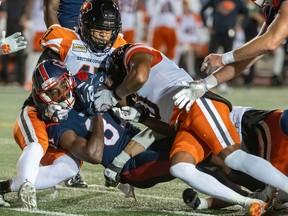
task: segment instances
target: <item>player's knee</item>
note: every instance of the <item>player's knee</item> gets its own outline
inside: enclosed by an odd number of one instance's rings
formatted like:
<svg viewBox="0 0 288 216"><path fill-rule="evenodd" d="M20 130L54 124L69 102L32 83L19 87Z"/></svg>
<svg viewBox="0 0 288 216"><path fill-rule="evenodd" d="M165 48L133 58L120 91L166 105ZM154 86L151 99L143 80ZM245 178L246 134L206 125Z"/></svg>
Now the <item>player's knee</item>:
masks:
<svg viewBox="0 0 288 216"><path fill-rule="evenodd" d="M195 168L196 170L195 165L194 165L190 163L181 162L171 166L170 169L170 174L175 177L177 178L184 179L188 176L189 176L189 173L192 174Z"/></svg>
<svg viewBox="0 0 288 216"><path fill-rule="evenodd" d="M244 163L245 157L247 153L242 150L236 150L226 157L224 161L227 166L233 169L238 170L239 170L242 163Z"/></svg>
<svg viewBox="0 0 288 216"><path fill-rule="evenodd" d="M284 134L285 133L287 136L288 134L288 110L284 110L280 117L279 124L280 122L280 127Z"/></svg>

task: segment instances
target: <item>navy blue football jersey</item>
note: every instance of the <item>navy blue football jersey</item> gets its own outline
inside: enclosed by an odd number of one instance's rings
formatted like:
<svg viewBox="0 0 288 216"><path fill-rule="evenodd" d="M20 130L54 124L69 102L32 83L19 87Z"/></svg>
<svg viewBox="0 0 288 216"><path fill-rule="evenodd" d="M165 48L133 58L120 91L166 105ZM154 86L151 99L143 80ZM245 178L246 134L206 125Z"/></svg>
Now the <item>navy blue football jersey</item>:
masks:
<svg viewBox="0 0 288 216"><path fill-rule="evenodd" d="M105 145L103 155L103 159L101 164L105 167L112 162L115 157L123 150L133 136L134 137L140 130L140 129L127 122L122 122L115 116L107 112L103 115L104 129L104 141ZM87 117L82 113L80 113L72 109L69 113L67 120L62 122L58 124L52 124L47 126L47 130L49 139L49 144L56 148L60 147L59 146L59 140L61 136L64 132L68 130L72 130L79 136L89 139L91 133L92 123L91 119Z"/></svg>
<svg viewBox="0 0 288 216"><path fill-rule="evenodd" d="M60 0L57 16L60 24L63 27L68 28L74 30L75 26L76 28L78 24L78 18L80 9L85 0L72 0L74 1L66 0Z"/></svg>

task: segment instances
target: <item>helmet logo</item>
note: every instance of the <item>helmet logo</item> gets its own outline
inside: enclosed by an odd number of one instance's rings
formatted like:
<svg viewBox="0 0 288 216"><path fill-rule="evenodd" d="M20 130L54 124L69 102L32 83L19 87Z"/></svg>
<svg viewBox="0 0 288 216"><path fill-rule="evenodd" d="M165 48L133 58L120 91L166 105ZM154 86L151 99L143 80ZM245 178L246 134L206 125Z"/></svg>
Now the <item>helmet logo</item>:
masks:
<svg viewBox="0 0 288 216"><path fill-rule="evenodd" d="M93 7L91 2L89 1L87 1L83 3L81 10L82 13L86 13L91 10L92 10Z"/></svg>

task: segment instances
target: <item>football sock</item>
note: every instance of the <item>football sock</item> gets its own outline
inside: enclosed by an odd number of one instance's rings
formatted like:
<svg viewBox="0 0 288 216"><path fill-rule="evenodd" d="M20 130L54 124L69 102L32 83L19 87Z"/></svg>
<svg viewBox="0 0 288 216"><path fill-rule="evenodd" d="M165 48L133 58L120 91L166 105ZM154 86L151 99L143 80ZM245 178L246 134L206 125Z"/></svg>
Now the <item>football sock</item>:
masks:
<svg viewBox="0 0 288 216"><path fill-rule="evenodd" d="M276 188L278 188L288 193L288 178L278 170L274 167L273 168L272 164L265 160L261 158L247 153L242 150L236 150L226 157L224 161L226 165L233 169L244 172L253 177L263 182Z"/></svg>
<svg viewBox="0 0 288 216"><path fill-rule="evenodd" d="M34 185L37 190L41 189L45 189L56 185L63 181L68 179L76 175L79 171L79 165L70 157L66 155L65 155L58 158L54 161L52 165L44 166L43 166L39 168L39 172ZM18 178L13 178L11 181L11 191L16 192L17 192L22 184L23 183L19 182Z"/></svg>
<svg viewBox="0 0 288 216"><path fill-rule="evenodd" d="M171 165L170 171L173 176L178 178L182 180L188 184L190 186L196 190L207 195L209 195L224 201L235 204L238 204L244 207L245 205L245 200L247 200L247 198L237 193L231 189L221 183L215 178L212 176L198 170L193 164L189 163L179 163L172 166Z"/></svg>
<svg viewBox="0 0 288 216"><path fill-rule="evenodd" d="M20 184L22 184L27 181L31 182L33 185L35 182L35 180L38 174L40 161L43 156L43 150L40 144L38 143L31 143L25 147L17 163L17 177Z"/></svg>

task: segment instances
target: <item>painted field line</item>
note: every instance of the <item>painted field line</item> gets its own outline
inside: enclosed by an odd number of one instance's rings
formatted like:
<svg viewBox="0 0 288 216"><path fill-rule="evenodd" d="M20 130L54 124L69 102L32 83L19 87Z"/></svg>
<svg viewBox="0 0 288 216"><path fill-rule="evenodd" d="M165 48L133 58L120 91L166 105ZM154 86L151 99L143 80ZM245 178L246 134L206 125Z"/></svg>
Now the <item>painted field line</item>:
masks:
<svg viewBox="0 0 288 216"><path fill-rule="evenodd" d="M12 138L0 138L0 145L7 145L8 143L8 145L12 144L16 144L14 139Z"/></svg>
<svg viewBox="0 0 288 216"><path fill-rule="evenodd" d="M33 214L47 215L56 216L81 216L83 215L74 214L70 214L58 212L49 211L39 210L33 210L21 208L5 208L8 210L20 212L25 212Z"/></svg>
<svg viewBox="0 0 288 216"><path fill-rule="evenodd" d="M88 185L88 188L84 190L90 190L89 189L89 188L94 191L104 193L115 194L119 195L124 196L124 193L119 190L120 189L114 188L110 189L103 185L91 184L93 185ZM183 200L179 198L165 197L151 195L137 194L136 194L136 199L137 197L150 198L166 200L175 200L173 201L178 200L176 201ZM79 188L65 187L66 186L57 185L56 189L59 188L59 189L76 190L82 190L84 189ZM102 189L96 189L98 188L104 188Z"/></svg>

